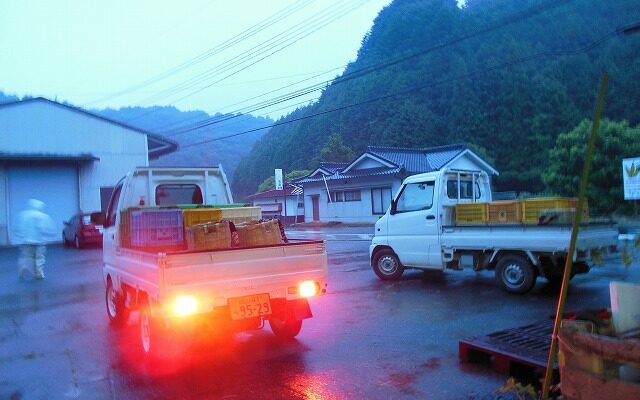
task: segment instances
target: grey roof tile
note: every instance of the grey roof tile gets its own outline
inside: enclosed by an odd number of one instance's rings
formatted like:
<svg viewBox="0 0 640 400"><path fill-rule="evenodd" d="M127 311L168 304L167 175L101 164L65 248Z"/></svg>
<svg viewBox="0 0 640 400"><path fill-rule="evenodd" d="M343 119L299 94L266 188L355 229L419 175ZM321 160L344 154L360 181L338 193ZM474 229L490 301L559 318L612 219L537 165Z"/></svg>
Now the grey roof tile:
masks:
<svg viewBox="0 0 640 400"><path fill-rule="evenodd" d="M320 167L332 172L334 174L324 177L327 181L334 180L372 176L377 176L392 175L402 173L412 174L436 171L440 169L462 152L469 148L463 144L450 145L419 149L376 146L368 146L365 152L384 160L391 164L391 167L381 167L362 169L352 169L345 173L340 173L351 163L321 163ZM306 176L295 181L297 183L307 183L323 181L323 177L310 177Z"/></svg>

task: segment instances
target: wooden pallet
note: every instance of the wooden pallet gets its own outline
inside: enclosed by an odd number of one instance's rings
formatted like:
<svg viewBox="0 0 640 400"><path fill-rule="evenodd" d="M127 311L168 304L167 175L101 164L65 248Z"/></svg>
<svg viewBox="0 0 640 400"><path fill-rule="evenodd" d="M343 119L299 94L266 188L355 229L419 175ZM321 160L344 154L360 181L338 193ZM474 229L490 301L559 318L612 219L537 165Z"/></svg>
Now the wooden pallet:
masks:
<svg viewBox="0 0 640 400"><path fill-rule="evenodd" d="M462 363L480 363L491 364L496 371L521 379L536 383L537 378L544 375L546 369L553 328L553 321L549 320L541 323L503 330L486 335L465 339L459 341L459 356ZM557 362L554 366L554 381L559 381Z"/></svg>

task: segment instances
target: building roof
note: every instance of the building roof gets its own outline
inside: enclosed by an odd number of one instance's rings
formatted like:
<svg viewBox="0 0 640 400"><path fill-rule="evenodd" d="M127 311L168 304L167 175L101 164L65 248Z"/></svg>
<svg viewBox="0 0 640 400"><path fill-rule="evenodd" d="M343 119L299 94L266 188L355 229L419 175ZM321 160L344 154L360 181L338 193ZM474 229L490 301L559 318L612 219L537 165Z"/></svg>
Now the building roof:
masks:
<svg viewBox="0 0 640 400"><path fill-rule="evenodd" d="M5 161L63 161L76 162L99 161L99 158L94 155L89 153L73 154L65 154L43 153L38 154L32 153L16 153L0 152L0 160Z"/></svg>
<svg viewBox="0 0 640 400"><path fill-rule="evenodd" d="M327 162L326 162L320 162L319 168L323 169L333 174L339 170L343 169L349 165L350 163Z"/></svg>
<svg viewBox="0 0 640 400"><path fill-rule="evenodd" d="M21 105L34 102L44 102L76 112L101 120L105 122L119 126L126 129L132 130L147 136L148 148L148 154L150 159L158 158L159 156L173 152L178 149L178 144L175 142L158 135L145 130L128 125L124 123L107 118L95 113L85 110L81 108L58 102L42 97L36 97L22 100L4 103L0 104L0 108Z"/></svg>
<svg viewBox="0 0 640 400"><path fill-rule="evenodd" d="M402 166L410 174L437 171L463 151L468 149L467 145L459 144L453 145L441 146L429 148L417 149L390 147L368 146L366 152L377 156L398 166Z"/></svg>
<svg viewBox="0 0 640 400"><path fill-rule="evenodd" d="M465 152L470 151L467 145L461 144L448 145L421 149L377 146L368 146L363 154L350 163L321 163L319 168L309 175L298 179L293 182L301 184L315 182L375 176L398 175L411 175L419 173L431 172L439 170ZM377 167L359 169L353 168L366 158L378 161L381 166ZM322 176L313 176L320 169L331 172ZM490 169L496 172L493 168L478 157L478 159ZM335 167L330 170L328 166Z"/></svg>
<svg viewBox="0 0 640 400"><path fill-rule="evenodd" d="M283 196L283 190L277 190L273 189L270 190L254 194L246 197L246 200L250 200L282 198ZM302 195L303 191L302 187L294 185L287 184L286 191L286 196L293 196Z"/></svg>

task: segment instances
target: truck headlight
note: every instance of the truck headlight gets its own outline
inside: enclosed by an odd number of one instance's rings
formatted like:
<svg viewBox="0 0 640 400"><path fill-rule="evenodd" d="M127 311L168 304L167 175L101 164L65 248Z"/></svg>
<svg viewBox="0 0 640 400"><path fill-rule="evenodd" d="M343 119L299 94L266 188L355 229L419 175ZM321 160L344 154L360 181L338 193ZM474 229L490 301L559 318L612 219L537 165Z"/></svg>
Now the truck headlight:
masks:
<svg viewBox="0 0 640 400"><path fill-rule="evenodd" d="M196 313L198 308L198 302L195 296L191 295L179 295L175 300L173 306L173 311L175 315L180 316L186 316L191 315Z"/></svg>

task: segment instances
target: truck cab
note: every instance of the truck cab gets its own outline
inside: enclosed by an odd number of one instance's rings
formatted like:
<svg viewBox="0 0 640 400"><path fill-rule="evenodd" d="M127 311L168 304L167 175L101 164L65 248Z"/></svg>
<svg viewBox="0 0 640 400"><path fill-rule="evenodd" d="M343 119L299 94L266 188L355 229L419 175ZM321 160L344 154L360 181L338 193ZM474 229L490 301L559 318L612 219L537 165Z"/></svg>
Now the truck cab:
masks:
<svg viewBox="0 0 640 400"><path fill-rule="evenodd" d="M462 202L486 202L492 200L489 179L485 172L477 171L448 170L414 175L406 178L397 194L393 198L390 208L375 224L374 248L379 250L385 246L398 254L402 254L402 265L425 269L444 269L440 247L440 234L442 225L452 225L455 218L455 205ZM387 259L388 272L392 275L399 273L399 268Z"/></svg>

